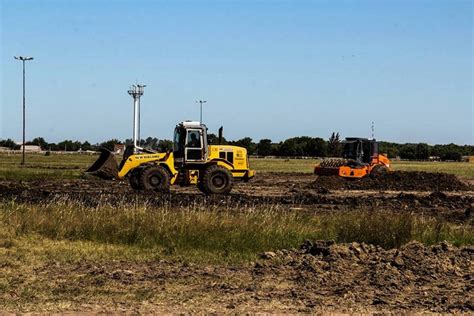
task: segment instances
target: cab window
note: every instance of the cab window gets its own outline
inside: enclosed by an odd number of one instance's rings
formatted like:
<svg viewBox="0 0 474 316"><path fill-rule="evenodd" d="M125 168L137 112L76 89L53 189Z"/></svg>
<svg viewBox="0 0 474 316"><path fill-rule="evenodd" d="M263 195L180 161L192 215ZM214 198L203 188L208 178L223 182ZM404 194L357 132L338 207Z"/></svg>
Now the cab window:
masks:
<svg viewBox="0 0 474 316"><path fill-rule="evenodd" d="M184 149L184 139L185 133L182 132L185 132L181 129L177 128L175 130L173 148L174 152L176 152L180 151Z"/></svg>
<svg viewBox="0 0 474 316"><path fill-rule="evenodd" d="M200 135L198 131L188 131L187 143L187 147L194 148L199 148L203 147L201 145Z"/></svg>

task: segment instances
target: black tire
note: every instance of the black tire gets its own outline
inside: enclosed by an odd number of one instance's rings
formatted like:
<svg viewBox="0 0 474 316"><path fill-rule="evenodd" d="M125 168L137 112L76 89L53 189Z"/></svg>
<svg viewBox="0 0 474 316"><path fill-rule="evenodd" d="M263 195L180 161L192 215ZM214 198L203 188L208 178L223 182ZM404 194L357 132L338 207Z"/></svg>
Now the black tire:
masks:
<svg viewBox="0 0 474 316"><path fill-rule="evenodd" d="M169 174L167 170L160 166L148 166L141 171L139 179L139 183L141 187L146 190L150 190L164 192L168 191L170 186L170 178Z"/></svg>
<svg viewBox="0 0 474 316"><path fill-rule="evenodd" d="M209 167L205 170L200 182L200 184L205 193L210 194L228 194L232 190L233 184L233 177L230 171L222 166L214 165Z"/></svg>
<svg viewBox="0 0 474 316"><path fill-rule="evenodd" d="M206 193L208 192L205 190L204 184L203 186L202 181L200 181L197 183L197 187L201 192Z"/></svg>
<svg viewBox="0 0 474 316"><path fill-rule="evenodd" d="M130 186L135 190L141 190L143 189L140 183L140 177L142 169L143 168L136 168L130 173L129 180Z"/></svg>
<svg viewBox="0 0 474 316"><path fill-rule="evenodd" d="M370 176L373 178L377 178L385 176L388 172L389 171L387 167L383 165L377 165L373 167L370 173Z"/></svg>

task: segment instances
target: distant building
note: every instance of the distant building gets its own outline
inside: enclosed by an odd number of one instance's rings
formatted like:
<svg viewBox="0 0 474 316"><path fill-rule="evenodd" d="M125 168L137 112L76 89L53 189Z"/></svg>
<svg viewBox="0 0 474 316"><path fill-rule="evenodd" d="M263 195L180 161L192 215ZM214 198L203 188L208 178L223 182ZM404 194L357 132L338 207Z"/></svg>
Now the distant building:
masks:
<svg viewBox="0 0 474 316"><path fill-rule="evenodd" d="M468 160L470 163L474 163L474 156L470 156L469 155Z"/></svg>
<svg viewBox="0 0 474 316"><path fill-rule="evenodd" d="M25 152L41 152L42 150L40 146L36 145L25 145ZM20 151L23 151L23 145L20 146Z"/></svg>

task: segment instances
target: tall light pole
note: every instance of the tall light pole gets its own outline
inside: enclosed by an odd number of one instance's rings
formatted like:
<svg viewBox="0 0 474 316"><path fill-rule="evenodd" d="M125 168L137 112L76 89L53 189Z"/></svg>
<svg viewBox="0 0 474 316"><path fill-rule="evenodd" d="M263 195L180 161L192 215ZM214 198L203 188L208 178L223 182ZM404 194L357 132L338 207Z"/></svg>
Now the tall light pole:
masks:
<svg viewBox="0 0 474 316"><path fill-rule="evenodd" d="M134 152L135 154L138 150L140 139L140 98L143 95L144 91L144 87L146 87L146 85L142 85L136 84L137 85L132 85L128 91L128 94L131 95L134 100L134 104L133 127L133 140ZM137 146L137 142L138 140L138 144Z"/></svg>
<svg viewBox="0 0 474 316"><path fill-rule="evenodd" d="M199 100L195 102L200 104L200 124L202 124L202 104L208 102L204 100Z"/></svg>
<svg viewBox="0 0 474 316"><path fill-rule="evenodd" d="M25 163L25 114L25 61L29 61L34 59L33 57L15 56L13 57L17 60L18 60L22 61L23 67L23 133L22 152L22 163L20 164L24 165Z"/></svg>

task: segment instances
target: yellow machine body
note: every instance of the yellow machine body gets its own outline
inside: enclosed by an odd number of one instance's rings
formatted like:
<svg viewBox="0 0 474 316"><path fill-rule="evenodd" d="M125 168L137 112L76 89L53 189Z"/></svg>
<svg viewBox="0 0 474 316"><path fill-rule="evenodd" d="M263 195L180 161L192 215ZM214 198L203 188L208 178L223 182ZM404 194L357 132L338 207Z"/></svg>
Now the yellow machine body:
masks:
<svg viewBox="0 0 474 316"><path fill-rule="evenodd" d="M178 171L174 167L174 161L172 153L147 153L143 154L134 154L130 156L123 162L122 167L118 171L117 178L121 179L127 176L129 172L145 164L151 164L149 163L160 165L164 167L169 171L171 176L170 181L171 184L174 184Z"/></svg>
<svg viewBox="0 0 474 316"><path fill-rule="evenodd" d="M205 165L213 164L221 166L229 170L232 174L234 178L247 180L255 177L255 171L249 168L249 163L246 149L242 147L227 145L210 145L208 148L209 155ZM132 170L147 164L155 164L164 167L171 174L170 183L175 184L179 171L175 168L174 157L172 152L170 153L148 153L132 154L122 163L122 167L118 170L117 177L119 179L126 177ZM197 184L199 177L199 173L201 169L191 169L186 169L188 179L186 182L190 184ZM234 158L233 164L228 161L228 156L230 152Z"/></svg>
<svg viewBox="0 0 474 316"><path fill-rule="evenodd" d="M104 179L119 179L128 178L132 188L139 190L145 190L166 191L170 185L197 185L202 192L209 194L225 194L231 191L234 180L240 180L247 181L255 176L255 171L250 169L248 157L246 148L228 145L209 145L207 137L207 127L199 122L186 121L178 124L175 128L173 150L165 153L158 153L133 146L127 146L120 165L118 164L114 154L107 150L103 150L101 156L86 172Z"/></svg>

